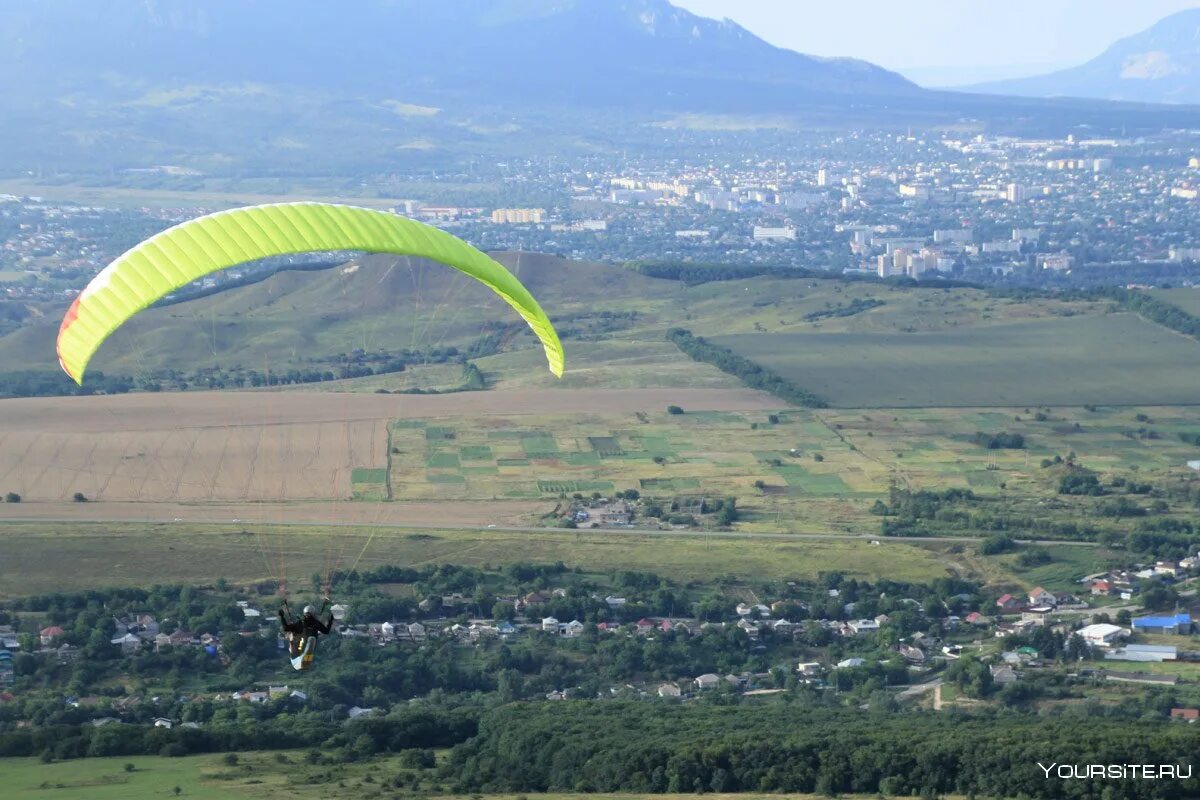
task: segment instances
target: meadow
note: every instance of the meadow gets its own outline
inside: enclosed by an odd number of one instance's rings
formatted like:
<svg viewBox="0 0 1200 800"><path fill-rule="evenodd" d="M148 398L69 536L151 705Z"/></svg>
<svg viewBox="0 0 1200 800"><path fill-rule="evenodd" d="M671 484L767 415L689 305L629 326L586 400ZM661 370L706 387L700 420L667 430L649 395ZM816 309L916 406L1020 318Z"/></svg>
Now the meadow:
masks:
<svg viewBox="0 0 1200 800"><path fill-rule="evenodd" d="M45 764L35 759L0 759L0 769L5 777L5 797L9 800L133 800L179 797L200 800L327 800L332 797L394 798L406 795L389 785L396 778L402 778L406 787L411 776L418 771L403 766L398 756L377 757L366 761L332 766L309 766L302 751L240 752L236 766L226 764L223 756L95 758ZM530 793L519 795L470 795L471 800L516 800L520 797L542 800L684 800L693 794L592 794ZM764 800L775 795L708 793L710 800ZM815 795L789 794L790 800L815 800ZM466 797L450 793L437 795L448 800L462 800ZM840 795L851 800L867 795ZM125 764L133 764L133 771L126 771Z"/></svg>
<svg viewBox="0 0 1200 800"><path fill-rule="evenodd" d="M833 569L872 580L880 577L921 582L948 574L939 557L913 543L891 540L875 546L862 539L742 539L699 534L653 535L614 531L570 531L446 530L428 529L180 523L0 523L6 556L0 564L0 597L57 591L64 587L112 587L162 584L210 584L220 578L243 585L272 578L281 553L297 591L326 566L330 547L342 554L342 567L360 566L449 564L498 567L514 563L562 563L594 571L618 569L648 571L681 581L711 581L715 575L731 575L740 580L816 577Z"/></svg>

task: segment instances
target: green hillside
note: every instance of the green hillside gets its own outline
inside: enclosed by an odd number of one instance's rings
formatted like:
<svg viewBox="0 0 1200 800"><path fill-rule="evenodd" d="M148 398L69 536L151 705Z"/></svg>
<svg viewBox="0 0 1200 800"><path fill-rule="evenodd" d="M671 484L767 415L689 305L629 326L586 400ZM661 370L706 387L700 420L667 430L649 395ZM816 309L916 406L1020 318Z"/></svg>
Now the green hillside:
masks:
<svg viewBox="0 0 1200 800"><path fill-rule="evenodd" d="M327 369L340 353L422 351L407 359L411 367L436 348L454 347L472 355L490 387L636 388L645 387L735 387L739 379L685 356L665 338L669 329L681 326L783 376L834 405L848 407L1187 404L1200 394L1200 343L1129 313L1113 313L1111 302L1003 297L980 289L912 287L831 279L762 277L691 285L647 276L619 267L524 253L502 253L497 257L519 275L555 320L567 349L567 372L561 381L544 372L534 339L503 303L478 283L440 265L389 256L369 256L328 270L280 272L258 283L144 312L105 344L94 361L95 369L118 374L160 374L169 368L188 374L211 367L278 373L291 369ZM57 313L0 338L0 373L32 369L53 371ZM410 371L320 384L338 390L452 389L461 382L454 369L420 377Z"/></svg>

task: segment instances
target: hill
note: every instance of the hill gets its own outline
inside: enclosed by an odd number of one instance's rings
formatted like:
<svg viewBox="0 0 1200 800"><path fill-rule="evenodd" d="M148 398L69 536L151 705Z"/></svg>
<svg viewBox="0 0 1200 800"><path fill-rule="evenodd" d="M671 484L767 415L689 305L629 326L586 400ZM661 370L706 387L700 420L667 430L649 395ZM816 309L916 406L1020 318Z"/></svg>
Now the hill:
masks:
<svg viewBox="0 0 1200 800"><path fill-rule="evenodd" d="M1191 9L1166 17L1147 30L1118 41L1097 57L1079 66L1039 76L980 84L970 88L974 91L1040 97L1066 96L1159 103L1200 103L1200 9Z"/></svg>
<svg viewBox="0 0 1200 800"><path fill-rule="evenodd" d="M377 255L322 270L278 272L260 282L189 301L147 310L116 333L101 349L94 362L94 369L127 374L169 369L188 370L215 365L277 370L326 360L355 349L393 352L453 346L466 348L490 331L506 330L506 347L534 349L534 341L511 310L483 285L443 265L416 259ZM605 310L616 311L655 296L662 301L678 284L644 277L621 268L525 253L496 254L560 321L589 319ZM45 370L55 363L54 346L58 325L57 314L49 314L44 320L0 338L0 371Z"/></svg>
<svg viewBox="0 0 1200 800"><path fill-rule="evenodd" d="M390 359L403 356L410 366L406 372L303 385L354 391L456 388L464 383L459 357L445 360L445 347L469 354L490 387L506 388L737 387L737 377L687 357L666 337L669 330L682 327L790 380L796 386L837 407L911 407L1190 403L1196 392L1200 344L1131 313L1112 313L1109 302L1003 297L973 288L933 289L831 279L770 276L689 285L615 266L523 253L501 253L496 256L518 274L554 319L567 351L567 372L561 380L547 374L532 336L500 301L476 282L442 266L392 256L371 256L323 270L279 272L255 284L147 311L107 341L93 362L96 371L205 385L210 372L335 371L353 362L387 373ZM55 375L56 313L44 319L0 338L0 374L32 369Z"/></svg>

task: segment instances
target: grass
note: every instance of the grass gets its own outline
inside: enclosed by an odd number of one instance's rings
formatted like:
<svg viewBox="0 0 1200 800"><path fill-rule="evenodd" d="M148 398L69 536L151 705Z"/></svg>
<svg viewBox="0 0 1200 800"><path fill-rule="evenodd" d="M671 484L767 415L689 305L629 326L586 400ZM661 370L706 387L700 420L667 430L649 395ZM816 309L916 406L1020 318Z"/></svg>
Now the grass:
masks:
<svg viewBox="0 0 1200 800"><path fill-rule="evenodd" d="M740 334L714 337L715 342L778 372L838 407L948 407L963 406L1192 404L1200 393L1200 344L1128 313L1015 321L925 332L868 331Z"/></svg>
<svg viewBox="0 0 1200 800"><path fill-rule="evenodd" d="M45 764L30 758L0 760L0 771L5 777L5 800L138 800L175 797L174 786L182 788L178 797L202 800L327 800L332 797L403 796L407 790L391 789L387 783L392 777L416 772L400 766L398 757L387 756L350 764L307 766L300 751L238 753L240 763L231 767L224 764L222 755L206 755L177 758L143 757L81 759ZM519 796L537 800L686 800L695 794L600 794L530 793ZM745 794L707 794L709 800L758 800L779 795ZM470 795L488 800L516 800L518 795L487 795ZM788 794L789 800L817 800L815 795ZM446 800L465 800L466 796L438 794ZM848 799L882 797L875 795L839 795ZM134 772L124 772L127 762L136 766ZM276 755L289 759L287 763L276 762Z"/></svg>
<svg viewBox="0 0 1200 800"><path fill-rule="evenodd" d="M65 587L105 587L183 583L207 585L222 577L232 582L251 582L271 576L264 553L274 559L285 552L289 576L307 576L322 570L331 536L350 562L363 550L362 567L397 563L412 566L447 563L496 567L518 562L553 563L557 561L594 570L629 569L653 571L678 581L712 580L715 575L758 576L765 578L811 578L833 569L870 579L886 576L897 580L924 581L947 574L936 554L900 540L875 547L862 540L758 540L718 538L700 535L660 536L627 533L546 530L535 533L498 530L479 531L413 530L398 528L328 528L317 526L260 527L248 532L235 525L112 523L5 524L0 529L7 556L0 563L0 595L19 596L55 591Z"/></svg>

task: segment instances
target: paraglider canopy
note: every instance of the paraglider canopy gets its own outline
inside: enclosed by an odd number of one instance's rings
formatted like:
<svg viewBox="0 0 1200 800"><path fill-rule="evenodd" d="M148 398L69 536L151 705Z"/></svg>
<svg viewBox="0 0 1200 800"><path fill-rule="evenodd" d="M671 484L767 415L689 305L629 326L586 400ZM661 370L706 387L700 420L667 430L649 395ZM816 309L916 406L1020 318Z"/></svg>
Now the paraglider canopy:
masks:
<svg viewBox="0 0 1200 800"><path fill-rule="evenodd" d="M274 256L321 251L353 251L405 255L433 260L460 271L485 284L517 311L542 343L550 371L560 378L564 367L563 348L551 322L529 291L503 265L461 240L436 228L385 212L344 205L316 203L281 203L240 208L200 217L163 231L129 250L96 275L70 307L62 323L57 342L59 364L80 385L90 359L105 340L131 317L179 288L206 275L241 264Z"/></svg>

